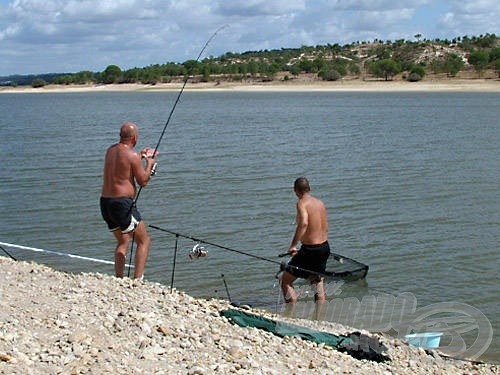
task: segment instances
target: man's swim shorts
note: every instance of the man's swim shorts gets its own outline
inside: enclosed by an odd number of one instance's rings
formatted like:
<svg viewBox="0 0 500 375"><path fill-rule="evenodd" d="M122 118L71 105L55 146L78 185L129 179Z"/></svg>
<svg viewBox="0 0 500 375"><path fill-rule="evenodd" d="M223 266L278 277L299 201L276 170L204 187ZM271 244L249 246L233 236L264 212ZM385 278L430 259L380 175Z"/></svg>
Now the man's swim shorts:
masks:
<svg viewBox="0 0 500 375"><path fill-rule="evenodd" d="M142 218L134 203L133 199L128 197L120 198L108 198L100 197L100 203L101 213L103 218L107 224L110 231L114 231L120 229L122 233L128 233L135 230Z"/></svg>
<svg viewBox="0 0 500 375"><path fill-rule="evenodd" d="M291 258L286 267L286 271L297 277L307 279L313 276L317 276L313 278L318 279L322 276L315 273L325 274L326 266L330 253L330 247L328 241L323 242L325 243L314 245L309 245L303 244L297 254ZM312 271L314 272L307 272Z"/></svg>

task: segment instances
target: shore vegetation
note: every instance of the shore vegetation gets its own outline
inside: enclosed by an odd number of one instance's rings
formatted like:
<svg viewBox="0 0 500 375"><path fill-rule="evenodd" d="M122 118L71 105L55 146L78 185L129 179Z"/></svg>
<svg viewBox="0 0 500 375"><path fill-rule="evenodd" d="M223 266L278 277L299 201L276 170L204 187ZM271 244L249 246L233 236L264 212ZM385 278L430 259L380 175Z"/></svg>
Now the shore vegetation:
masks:
<svg viewBox="0 0 500 375"><path fill-rule="evenodd" d="M413 40L389 40L357 41L346 45L332 44L245 52L241 53L227 52L217 57L210 56L200 61L190 60L181 63L173 62L166 62L128 69L121 69L116 63L108 65L102 72L82 71L74 73L53 73L49 74L0 77L0 86L23 86L42 87L47 84L65 85L106 84L155 84L183 82L188 76L193 83L215 82L220 83L248 83L301 80L306 77L319 81L334 81L342 79L356 80L403 80L413 82L421 80L425 77L447 79L457 78L466 79L500 79L500 38L494 34L488 34L477 36L464 36L451 39L423 39L418 33Z"/></svg>

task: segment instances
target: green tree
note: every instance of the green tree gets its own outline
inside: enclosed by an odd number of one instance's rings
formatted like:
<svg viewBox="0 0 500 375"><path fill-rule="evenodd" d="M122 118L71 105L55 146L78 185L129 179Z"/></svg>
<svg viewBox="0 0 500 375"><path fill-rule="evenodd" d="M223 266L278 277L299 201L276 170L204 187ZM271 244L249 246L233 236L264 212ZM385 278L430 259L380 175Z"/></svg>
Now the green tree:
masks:
<svg viewBox="0 0 500 375"><path fill-rule="evenodd" d="M500 49L499 47L495 47L491 49L489 53L490 62L492 62L496 60L500 59Z"/></svg>
<svg viewBox="0 0 500 375"><path fill-rule="evenodd" d="M359 65L351 62L348 66L348 69L350 73L358 76L361 74L361 69Z"/></svg>
<svg viewBox="0 0 500 375"><path fill-rule="evenodd" d="M443 64L443 67L444 71L449 75L447 76L455 77L458 72L464 67L464 62L461 57L456 54L449 54Z"/></svg>
<svg viewBox="0 0 500 375"><path fill-rule="evenodd" d="M201 65L202 64L195 60L189 60L183 63L183 64L186 70L187 70L187 74L191 75L195 75L200 74Z"/></svg>
<svg viewBox="0 0 500 375"><path fill-rule="evenodd" d="M322 57L318 57L313 60L313 62L314 70L318 72L326 68L327 64L326 60Z"/></svg>
<svg viewBox="0 0 500 375"><path fill-rule="evenodd" d="M385 59L377 61L370 64L368 68L369 72L377 77L386 79L384 81L392 80L393 76L401 71L400 65L395 61L391 59Z"/></svg>
<svg viewBox="0 0 500 375"><path fill-rule="evenodd" d="M492 62L494 68L497 73L497 77L500 78L500 58Z"/></svg>
<svg viewBox="0 0 500 375"><path fill-rule="evenodd" d="M102 80L105 84L118 83L122 77L122 72L120 68L116 65L109 65L104 71L102 74Z"/></svg>
<svg viewBox="0 0 500 375"><path fill-rule="evenodd" d="M485 50L477 50L479 51L475 51L471 52L468 58L468 62L473 65L479 76L480 78L482 74L482 73L486 68L487 67L490 60L490 54Z"/></svg>
<svg viewBox="0 0 500 375"><path fill-rule="evenodd" d="M300 69L306 73L314 73L318 71L315 71L315 67L312 61L311 60L303 59L299 62L299 65Z"/></svg>
<svg viewBox="0 0 500 375"><path fill-rule="evenodd" d="M123 72L123 82L128 83L135 83L139 82L140 78L139 78L143 70L144 69L138 68L133 68Z"/></svg>
<svg viewBox="0 0 500 375"><path fill-rule="evenodd" d="M209 66L205 65L202 69L202 77L203 75L202 81L205 82L209 82L210 80L210 70Z"/></svg>
<svg viewBox="0 0 500 375"><path fill-rule="evenodd" d="M289 69L290 73L295 76L299 76L301 72L301 69L300 64L293 64Z"/></svg>
<svg viewBox="0 0 500 375"><path fill-rule="evenodd" d="M83 84L91 82L95 81L94 80L94 74L90 71L82 71L75 73L73 76L73 83L78 84Z"/></svg>
<svg viewBox="0 0 500 375"><path fill-rule="evenodd" d="M391 52L389 48L387 46L383 45L379 45L370 51L370 55L371 54L375 55L377 59L381 60L388 59L391 57Z"/></svg>
<svg viewBox="0 0 500 375"><path fill-rule="evenodd" d="M54 78L53 82L54 84L67 85L74 83L74 75L68 74L70 75L57 76L59 77Z"/></svg>
<svg viewBox="0 0 500 375"><path fill-rule="evenodd" d="M259 64L255 60L251 60L248 65L248 69L249 73L253 76L255 76L258 74L259 68Z"/></svg>

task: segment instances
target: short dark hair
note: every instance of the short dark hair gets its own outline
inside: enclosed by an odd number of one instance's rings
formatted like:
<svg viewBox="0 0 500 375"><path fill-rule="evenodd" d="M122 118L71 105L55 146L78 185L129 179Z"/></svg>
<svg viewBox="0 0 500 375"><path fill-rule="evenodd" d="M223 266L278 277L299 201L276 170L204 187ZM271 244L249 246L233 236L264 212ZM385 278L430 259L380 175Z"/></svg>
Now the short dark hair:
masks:
<svg viewBox="0 0 500 375"><path fill-rule="evenodd" d="M311 190L310 188L309 181L304 177L300 177L296 179L294 183L294 190L299 193L305 193L310 191Z"/></svg>

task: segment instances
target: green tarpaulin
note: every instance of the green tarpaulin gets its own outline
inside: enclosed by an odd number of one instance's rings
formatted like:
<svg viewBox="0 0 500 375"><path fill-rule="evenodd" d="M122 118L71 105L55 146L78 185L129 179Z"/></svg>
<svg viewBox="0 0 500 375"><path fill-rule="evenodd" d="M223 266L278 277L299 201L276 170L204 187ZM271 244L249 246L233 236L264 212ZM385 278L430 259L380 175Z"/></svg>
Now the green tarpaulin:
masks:
<svg viewBox="0 0 500 375"><path fill-rule="evenodd" d="M258 328L274 334L280 337L292 336L315 342L315 343L328 345L341 351L346 352L358 359L367 359L374 360L379 362L388 360L388 357L381 353L387 349L377 339L355 332L349 335L335 335L330 333L319 331L288 323L280 322L257 315L239 310L231 309L221 311L221 315L225 317L231 322L240 326Z"/></svg>

